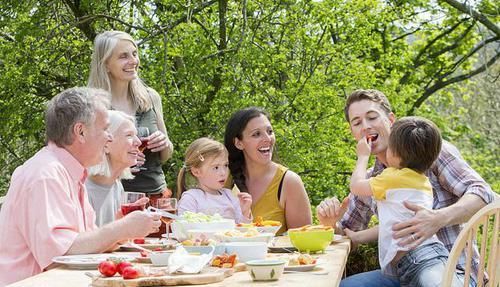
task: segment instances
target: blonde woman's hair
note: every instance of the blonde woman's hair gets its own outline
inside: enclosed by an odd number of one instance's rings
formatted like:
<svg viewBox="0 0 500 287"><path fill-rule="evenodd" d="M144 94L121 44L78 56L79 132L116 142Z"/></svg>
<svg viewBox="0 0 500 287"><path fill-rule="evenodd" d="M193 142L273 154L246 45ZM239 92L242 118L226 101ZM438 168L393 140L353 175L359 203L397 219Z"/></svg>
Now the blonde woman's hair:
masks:
<svg viewBox="0 0 500 287"><path fill-rule="evenodd" d="M112 56L114 48L120 40L130 41L137 49L137 45L133 39L128 33L120 31L106 31L96 36L94 43L94 50L92 56L89 78L88 82L88 86L94 88L101 88L111 93L111 81L106 66L108 59ZM148 88L139 77L129 82L128 94L132 103L137 107L139 112L144 112L152 108L152 103L148 93Z"/></svg>
<svg viewBox="0 0 500 287"><path fill-rule="evenodd" d="M214 158L223 155L227 156L228 154L226 147L221 143L217 141L207 137L203 137L196 140L190 144L185 153L185 159L183 167L179 171L177 179L177 197L180 198L183 192L187 190L191 185L186 183L186 177L188 176L195 179L195 178L191 171L191 168L200 168L207 159ZM198 182L195 180L196 184Z"/></svg>
<svg viewBox="0 0 500 287"><path fill-rule="evenodd" d="M114 136L120 131L122 124L128 121L135 125L134 118L130 116L123 112L114 110L108 110L108 114L110 123L108 130L108 132ZM107 177L111 177L111 161L109 153L106 153L103 161L97 165L93 166L88 169L89 175L99 175ZM118 179L133 179L134 177L131 172L130 167L124 169Z"/></svg>

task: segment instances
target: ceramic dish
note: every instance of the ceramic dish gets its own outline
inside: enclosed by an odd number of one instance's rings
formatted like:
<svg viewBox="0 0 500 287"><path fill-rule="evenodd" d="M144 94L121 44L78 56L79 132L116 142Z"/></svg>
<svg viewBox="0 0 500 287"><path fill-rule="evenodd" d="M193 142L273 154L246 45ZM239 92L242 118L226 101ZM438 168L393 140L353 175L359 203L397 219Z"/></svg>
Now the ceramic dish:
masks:
<svg viewBox="0 0 500 287"><path fill-rule="evenodd" d="M77 255L59 256L52 258L52 262L62 264L71 269L96 269L99 263L108 259L113 258L117 258L123 260L132 261L136 258L128 256L118 256L114 254L87 254L83 255Z"/></svg>
<svg viewBox="0 0 500 287"><path fill-rule="evenodd" d="M274 233L261 233L259 234L254 236L248 237L237 237L227 236L223 234L216 234L217 239L221 241L222 242L270 242L270 240L274 237Z"/></svg>
<svg viewBox="0 0 500 287"><path fill-rule="evenodd" d="M298 271L302 272L311 271L315 268L317 264L315 263L313 264L303 265L285 266L284 269L286 271Z"/></svg>

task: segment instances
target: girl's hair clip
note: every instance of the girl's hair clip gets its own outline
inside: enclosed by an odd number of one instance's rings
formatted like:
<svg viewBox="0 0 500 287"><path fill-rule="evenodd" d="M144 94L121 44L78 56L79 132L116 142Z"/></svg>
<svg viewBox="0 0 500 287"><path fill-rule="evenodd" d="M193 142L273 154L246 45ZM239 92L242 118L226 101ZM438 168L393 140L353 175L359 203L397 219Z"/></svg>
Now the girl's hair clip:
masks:
<svg viewBox="0 0 500 287"><path fill-rule="evenodd" d="M201 151L197 151L199 160L202 162L205 160L203 156L200 152Z"/></svg>

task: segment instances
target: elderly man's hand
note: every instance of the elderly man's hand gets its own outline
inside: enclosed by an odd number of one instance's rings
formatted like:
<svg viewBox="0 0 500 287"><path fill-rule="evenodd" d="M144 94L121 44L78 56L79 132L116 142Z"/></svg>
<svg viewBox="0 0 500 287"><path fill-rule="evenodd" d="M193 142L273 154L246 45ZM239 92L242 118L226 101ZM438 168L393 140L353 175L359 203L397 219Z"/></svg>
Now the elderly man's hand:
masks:
<svg viewBox="0 0 500 287"><path fill-rule="evenodd" d="M133 238L144 237L152 233L158 232L161 224L160 218L161 218L160 214L152 213L145 211L135 211L128 214L121 219L124 221L122 226L123 230L126 235L126 238Z"/></svg>

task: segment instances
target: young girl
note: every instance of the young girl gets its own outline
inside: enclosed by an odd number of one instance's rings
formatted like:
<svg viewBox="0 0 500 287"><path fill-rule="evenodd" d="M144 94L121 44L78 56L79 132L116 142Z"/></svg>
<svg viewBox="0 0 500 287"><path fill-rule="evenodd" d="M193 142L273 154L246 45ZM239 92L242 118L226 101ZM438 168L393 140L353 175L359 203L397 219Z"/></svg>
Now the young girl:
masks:
<svg viewBox="0 0 500 287"><path fill-rule="evenodd" d="M238 223L248 223L252 221L251 210L252 199L249 193L239 193L236 198L229 189L224 188L224 184L228 176L228 153L223 143L204 137L196 140L187 148L185 155L185 162L183 167L178 174L178 193L180 198L178 208L179 215L182 215L185 211L199 212L211 215L215 213L220 214L223 218L233 219ZM186 176L192 176L196 181L193 188L187 190Z"/></svg>

